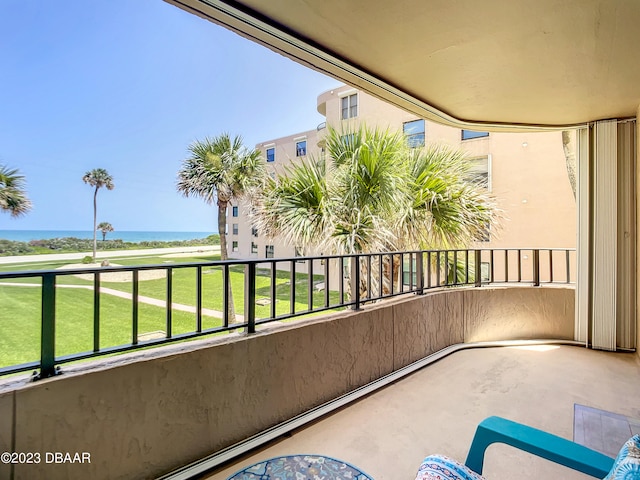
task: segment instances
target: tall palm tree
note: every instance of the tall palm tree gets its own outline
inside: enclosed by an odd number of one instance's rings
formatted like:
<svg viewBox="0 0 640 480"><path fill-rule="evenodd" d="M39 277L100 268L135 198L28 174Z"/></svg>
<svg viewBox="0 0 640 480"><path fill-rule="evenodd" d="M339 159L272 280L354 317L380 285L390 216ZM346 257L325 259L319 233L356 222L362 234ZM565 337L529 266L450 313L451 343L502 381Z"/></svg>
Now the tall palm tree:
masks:
<svg viewBox="0 0 640 480"><path fill-rule="evenodd" d="M108 222L102 222L97 225L97 230L100 230L102 234L102 241L105 241L107 233L109 232L113 232L114 230L113 226Z"/></svg>
<svg viewBox="0 0 640 480"><path fill-rule="evenodd" d="M97 195L100 188L104 187L111 191L114 187L113 178L105 169L99 168L86 172L82 179L84 183L88 184L94 188L93 205L93 213L94 211L93 220L93 261L96 262L97 238Z"/></svg>
<svg viewBox="0 0 640 480"><path fill-rule="evenodd" d="M216 202L218 209L218 231L220 236L221 260L228 260L226 228L226 212L230 202L245 197L251 197L265 177L265 165L259 151L245 147L241 136L230 137L227 132L218 136L194 142L189 147L190 156L184 160L178 173L177 190L187 197L192 196L199 197L209 204ZM228 309L230 322L235 322L235 313L230 285L228 291Z"/></svg>
<svg viewBox="0 0 640 480"><path fill-rule="evenodd" d="M287 243L304 247L321 247L323 251L338 254L429 248L448 248L466 246L494 221L497 213L492 197L487 191L469 180L470 164L463 153L443 147L410 148L401 133L370 129L363 125L354 131L341 132L329 127L325 139L326 157L318 159L313 158L287 168L282 176L267 180L255 206L255 220L260 230L271 236L282 236Z"/></svg>
<svg viewBox="0 0 640 480"><path fill-rule="evenodd" d="M25 189L25 180L24 176L20 175L18 169L11 169L4 165L0 165L0 210L7 212L13 217L18 217L27 213L32 207L32 203L28 198Z"/></svg>

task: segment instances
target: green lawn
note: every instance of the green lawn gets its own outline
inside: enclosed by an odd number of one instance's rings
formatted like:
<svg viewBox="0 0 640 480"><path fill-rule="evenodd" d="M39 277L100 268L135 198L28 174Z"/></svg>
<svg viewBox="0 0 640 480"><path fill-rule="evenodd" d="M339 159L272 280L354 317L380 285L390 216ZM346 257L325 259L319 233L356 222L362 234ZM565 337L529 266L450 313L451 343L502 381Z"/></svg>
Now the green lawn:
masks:
<svg viewBox="0 0 640 480"><path fill-rule="evenodd" d="M0 280L0 367L32 361L39 359L40 339L41 289L36 287L1 285L6 282L40 284L38 278ZM62 285L91 286L94 282L69 275L58 277L58 284L62 286L56 289L56 357L93 350L93 290L78 288L63 288ZM102 293L101 297L100 320L100 348L129 344L132 338L132 301ZM172 303L196 306L196 268L173 268L172 283ZM203 266L202 295L204 308L222 311L222 268ZM165 308L139 303L139 334L166 330ZM111 259L112 263L123 265L161 264L165 262L185 263L218 260L216 256L200 256L196 254L192 257L173 259L154 257ZM290 314L289 271L276 271L276 315ZM244 270L241 266L229 269L236 313L244 314ZM166 301L167 278L139 281L139 295ZM174 334L193 332L196 328L196 314L172 309L172 330ZM308 275L297 273L296 279L295 311L300 312L308 311ZM270 271L259 269L256 281L256 299L269 298L271 285ZM102 287L132 293L131 283L102 281ZM67 262L29 264L24 270L55 269ZM222 319L203 315L203 329L222 325ZM256 319L269 318L270 306L256 305ZM313 293L313 306L324 307L324 292ZM330 292L330 304L336 304L339 300L337 292ZM1 266L0 271L16 271L15 266ZM324 281L323 276L314 276L314 284Z"/></svg>
<svg viewBox="0 0 640 480"><path fill-rule="evenodd" d="M0 367L38 360L40 347L40 290L36 288L1 286L0 291ZM56 299L56 356L60 356L93 350L93 292L88 290L58 289ZM129 344L132 338L132 310L131 301L107 295L101 295L100 348ZM138 334L165 330L165 309L140 303ZM178 311L172 313L172 326L174 334L190 332L195 330L196 323L195 314ZM221 320L210 317L203 317L203 329L221 325Z"/></svg>

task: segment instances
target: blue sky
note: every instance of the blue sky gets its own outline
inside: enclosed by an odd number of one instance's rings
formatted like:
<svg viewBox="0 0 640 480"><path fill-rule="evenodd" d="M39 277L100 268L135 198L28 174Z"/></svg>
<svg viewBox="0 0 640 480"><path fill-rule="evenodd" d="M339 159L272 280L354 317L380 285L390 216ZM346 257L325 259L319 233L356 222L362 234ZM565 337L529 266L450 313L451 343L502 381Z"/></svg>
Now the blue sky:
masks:
<svg viewBox="0 0 640 480"><path fill-rule="evenodd" d="M85 172L94 168L105 168L113 175L116 189L99 191L98 220L111 222L119 230L216 231L215 208L198 199L185 199L175 191L176 174L191 142L224 132L243 135L247 146L313 128L325 119L316 111L316 95L337 86L339 82L293 62L216 25L159 0L1 0L0 5L0 163L19 169L27 177L27 189L35 208L24 218L13 219L7 214L0 215L0 230L31 229L90 230L93 220L91 188L80 180Z"/></svg>

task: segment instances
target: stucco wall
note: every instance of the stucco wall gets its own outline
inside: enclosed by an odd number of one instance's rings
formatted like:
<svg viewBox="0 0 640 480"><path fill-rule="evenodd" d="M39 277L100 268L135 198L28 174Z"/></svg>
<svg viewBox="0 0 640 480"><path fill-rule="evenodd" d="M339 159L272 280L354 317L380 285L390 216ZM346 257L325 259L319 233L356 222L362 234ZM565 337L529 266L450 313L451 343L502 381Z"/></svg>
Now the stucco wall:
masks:
<svg viewBox="0 0 640 480"><path fill-rule="evenodd" d="M572 288L536 288L518 287L449 290L370 307L365 310L273 328L251 336L235 335L123 356L81 367L67 367L64 375L48 380L17 386L0 393L0 451L30 452L90 452L91 464L60 464L14 465L13 479L90 478L94 479L151 478L203 457L452 344L478 340L536 338L572 338L574 293ZM0 478L11 478L11 468L0 463Z"/></svg>

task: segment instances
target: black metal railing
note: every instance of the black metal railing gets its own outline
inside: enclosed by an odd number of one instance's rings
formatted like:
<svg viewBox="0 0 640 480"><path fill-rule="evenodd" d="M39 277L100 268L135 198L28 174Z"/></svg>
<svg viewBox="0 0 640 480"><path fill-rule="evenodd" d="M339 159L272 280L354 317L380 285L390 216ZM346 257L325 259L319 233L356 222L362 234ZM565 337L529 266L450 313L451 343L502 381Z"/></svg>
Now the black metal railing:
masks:
<svg viewBox="0 0 640 480"><path fill-rule="evenodd" d="M360 309L362 305L406 294L422 294L428 289L497 284L540 284L574 283L576 259L574 249L481 249L477 250L412 251L348 255L240 260L60 270L26 271L0 273L0 292L10 299L12 288L39 292L40 316L32 319L33 335L27 340L15 340L14 348L29 348L23 343L30 343L32 361L22 362L8 361L0 356L0 375L39 369L35 379L56 375L60 364L210 335L242 330L250 334L260 325L310 314L345 308ZM25 307L18 304L13 314L5 308L0 323L0 332L6 335L8 322L18 322ZM114 283L112 275L127 275L131 278ZM64 322L79 315L80 321L70 326ZM150 325L163 326L163 330L150 332ZM78 289L91 290L88 296L78 295ZM235 298L233 312L230 308L231 295ZM156 272L152 280L148 280L149 272ZM75 337L84 337L78 346ZM65 300L59 310L58 300ZM20 328L29 328L27 321Z"/></svg>

